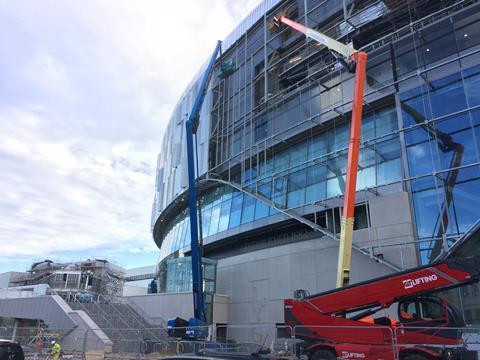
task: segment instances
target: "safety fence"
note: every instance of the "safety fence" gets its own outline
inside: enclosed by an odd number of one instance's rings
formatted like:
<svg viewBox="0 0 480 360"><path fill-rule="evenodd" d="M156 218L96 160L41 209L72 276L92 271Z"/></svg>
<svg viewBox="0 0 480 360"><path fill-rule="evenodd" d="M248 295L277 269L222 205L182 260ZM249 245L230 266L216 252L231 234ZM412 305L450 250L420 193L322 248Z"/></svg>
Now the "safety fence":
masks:
<svg viewBox="0 0 480 360"><path fill-rule="evenodd" d="M60 359L75 359L96 360L105 358L112 359L153 359L182 354L192 354L225 359L241 358L312 359L382 359L387 360L478 359L480 348L480 327L437 327L433 322L431 326L379 326L375 325L355 326L299 326L293 327L281 325L224 325L168 329L164 328L136 329L109 328L101 329L49 329L29 327L0 327L0 338L13 340L21 345L26 359L51 360L57 359L52 351L53 342L57 342L62 348ZM185 337L189 333L206 335L204 339L189 340Z"/></svg>

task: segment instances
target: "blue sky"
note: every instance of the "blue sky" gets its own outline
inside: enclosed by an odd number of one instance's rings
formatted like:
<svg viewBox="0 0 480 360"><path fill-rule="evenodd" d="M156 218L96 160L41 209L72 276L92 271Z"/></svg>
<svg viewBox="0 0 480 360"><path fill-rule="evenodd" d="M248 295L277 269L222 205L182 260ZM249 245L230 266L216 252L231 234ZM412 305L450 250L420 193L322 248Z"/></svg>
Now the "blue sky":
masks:
<svg viewBox="0 0 480 360"><path fill-rule="evenodd" d="M222 39L258 4L260 0L187 0L183 1L105 0L10 1L0 0L0 272L27 269L33 261L48 259L67 261L88 258L106 258L128 268L156 263L158 254L150 233L150 214L154 188L156 158L163 132L177 100L188 83L213 49L217 38Z"/></svg>

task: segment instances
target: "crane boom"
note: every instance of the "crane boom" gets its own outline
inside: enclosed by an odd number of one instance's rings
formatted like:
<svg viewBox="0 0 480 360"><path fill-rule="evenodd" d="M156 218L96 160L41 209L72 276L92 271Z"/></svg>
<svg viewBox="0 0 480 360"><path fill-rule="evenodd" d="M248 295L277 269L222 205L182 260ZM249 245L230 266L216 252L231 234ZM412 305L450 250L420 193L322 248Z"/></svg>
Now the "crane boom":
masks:
<svg viewBox="0 0 480 360"><path fill-rule="evenodd" d="M192 282L193 304L194 316L187 321L178 317L174 318L168 320L168 329L170 336L176 337L199 338L204 338L208 336L208 332L203 288L202 253L201 244L199 238L199 225L198 218L200 217L197 205L197 187L195 166L196 154L196 150L194 147L194 136L197 132L200 118L200 114L214 69L217 57L220 57L220 63L218 76L223 79L232 74L235 70L235 64L231 61L224 64L222 61L222 42L218 41L205 70L191 111L185 124L187 151L188 183L188 201L191 242Z"/></svg>
<svg viewBox="0 0 480 360"><path fill-rule="evenodd" d="M197 96L189 116L185 124L187 148L188 178L189 185L188 192L188 203L190 216L191 248L192 272L192 286L194 310L194 318L202 322L206 322L205 308L203 290L202 258L198 232L198 219L196 182L195 165L195 151L193 143L193 136L197 131L199 123L199 116L206 94L213 71L214 65L221 48L221 41L218 41L214 51L211 57L202 79Z"/></svg>
<svg viewBox="0 0 480 360"><path fill-rule="evenodd" d="M317 41L331 50L339 54L347 60L353 62L355 65L354 91L352 103L352 113L347 165L343 214L341 224L340 245L339 250L337 276L336 286L339 288L349 284L353 233L355 199L358 167L358 163L360 143L360 131L363 106L364 86L366 75L367 54L335 40L322 33L291 20L282 14L274 18L270 28L275 30L282 23L300 32L304 33L307 37Z"/></svg>
<svg viewBox="0 0 480 360"><path fill-rule="evenodd" d="M320 309L323 314L341 314L356 311L365 307L378 306L385 308L402 299L426 292L434 292L478 281L480 270L478 266L480 256L474 256L460 259L452 258L437 263L417 268L356 284L347 287L309 296L304 299L305 306Z"/></svg>

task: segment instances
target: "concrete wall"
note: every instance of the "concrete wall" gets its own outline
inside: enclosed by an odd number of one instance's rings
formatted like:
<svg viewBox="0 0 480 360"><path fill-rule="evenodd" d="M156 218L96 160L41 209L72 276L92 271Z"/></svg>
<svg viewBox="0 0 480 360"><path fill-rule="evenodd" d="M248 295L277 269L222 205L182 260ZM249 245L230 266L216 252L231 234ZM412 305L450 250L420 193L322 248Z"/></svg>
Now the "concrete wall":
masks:
<svg viewBox="0 0 480 360"><path fill-rule="evenodd" d="M124 302L130 305L152 325L159 326L166 326L167 319L177 316L187 319L193 315L193 302L191 293L180 293L176 294L151 294L139 296L130 296L123 298Z"/></svg>
<svg viewBox="0 0 480 360"><path fill-rule="evenodd" d="M44 296L23 298L11 299L2 299L0 302L0 317L42 320L51 328L58 329L62 329L68 331L74 328L76 324L69 314L72 310L59 295L46 295Z"/></svg>
<svg viewBox="0 0 480 360"><path fill-rule="evenodd" d="M126 283L128 284L125 284L124 283L122 296L132 296L145 295L149 292L148 291L147 287L143 286L133 285Z"/></svg>
<svg viewBox="0 0 480 360"><path fill-rule="evenodd" d="M216 294L214 296L214 306L213 317L212 322L215 324L227 324L228 322L228 308L230 300L228 296L224 295Z"/></svg>
<svg viewBox="0 0 480 360"><path fill-rule="evenodd" d="M134 296L124 297L123 301L128 304L148 321L151 325L165 327L168 319L178 316L185 319L190 319L193 315L193 297L191 292L167 294L150 294L142 296ZM229 296L214 294L213 319L213 323L228 323Z"/></svg>
<svg viewBox="0 0 480 360"><path fill-rule="evenodd" d="M369 200L370 223L370 228L355 231L353 240L356 245L367 248L373 247L375 255L382 254L385 259L402 269L405 269L418 266L417 252L414 240L413 215L411 212L409 197L406 191L397 193L375 197Z"/></svg>
<svg viewBox="0 0 480 360"><path fill-rule="evenodd" d="M283 310L283 299L292 297L295 289L306 289L312 294L334 288L336 277L338 249L338 243L327 238L321 238L280 246L219 260L217 267L217 292L230 295L231 300L229 305L228 318L230 324L245 324L270 326L284 321ZM352 282L357 282L390 273L392 270L355 251L352 257ZM248 339L257 341L258 339Z"/></svg>
<svg viewBox="0 0 480 360"><path fill-rule="evenodd" d="M87 351L92 350L104 352L111 352L112 343L89 316L83 311L73 311L67 303L58 295L45 295L45 296L11 299L0 299L0 317L9 318L38 320L42 320L48 327L52 331L58 332L61 336L61 340L62 348L66 351Z"/></svg>

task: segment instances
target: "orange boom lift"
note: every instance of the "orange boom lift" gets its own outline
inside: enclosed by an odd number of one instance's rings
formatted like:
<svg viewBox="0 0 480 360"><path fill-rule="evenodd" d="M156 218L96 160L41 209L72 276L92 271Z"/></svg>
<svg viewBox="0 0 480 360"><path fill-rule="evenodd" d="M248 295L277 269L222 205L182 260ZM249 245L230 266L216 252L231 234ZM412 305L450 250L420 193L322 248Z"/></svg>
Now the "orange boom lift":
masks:
<svg viewBox="0 0 480 360"><path fill-rule="evenodd" d="M317 41L342 57L342 62L350 62L349 67L350 71L354 70L355 75L354 84L354 91L352 103L352 112L346 177L343 212L341 223L341 229L336 288L344 287L349 284L354 218L355 199L360 141L360 135L364 89L364 85L366 77L366 72L367 54L337 41L319 32L291 20L284 13L274 17L270 25L270 31L278 31L282 23L298 31L303 33L309 38Z"/></svg>

